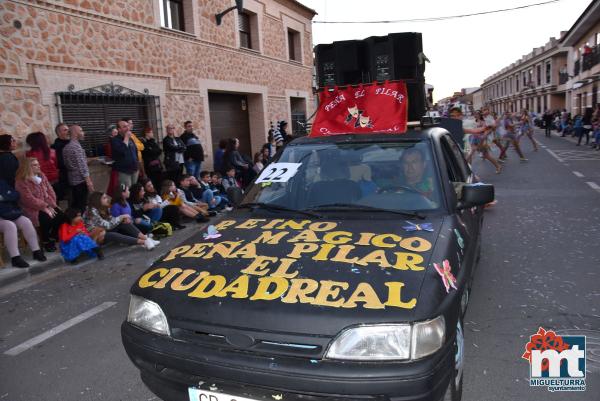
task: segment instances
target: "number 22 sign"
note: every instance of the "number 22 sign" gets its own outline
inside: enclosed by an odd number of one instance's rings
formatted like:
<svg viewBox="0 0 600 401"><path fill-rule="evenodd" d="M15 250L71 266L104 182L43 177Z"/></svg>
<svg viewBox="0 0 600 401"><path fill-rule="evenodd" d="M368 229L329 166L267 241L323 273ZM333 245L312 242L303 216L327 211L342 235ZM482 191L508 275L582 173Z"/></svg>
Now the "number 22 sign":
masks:
<svg viewBox="0 0 600 401"><path fill-rule="evenodd" d="M286 182L290 180L297 172L302 163L272 163L267 166L261 173L255 182L257 183L270 182Z"/></svg>

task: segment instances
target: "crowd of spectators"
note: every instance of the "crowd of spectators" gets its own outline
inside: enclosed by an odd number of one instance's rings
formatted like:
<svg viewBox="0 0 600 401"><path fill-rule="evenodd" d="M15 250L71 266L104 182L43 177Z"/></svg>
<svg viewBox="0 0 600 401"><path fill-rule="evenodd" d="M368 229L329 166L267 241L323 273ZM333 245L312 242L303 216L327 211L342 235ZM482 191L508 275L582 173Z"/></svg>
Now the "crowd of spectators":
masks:
<svg viewBox="0 0 600 401"><path fill-rule="evenodd" d="M56 138L50 146L47 136L41 132L30 133L26 138L27 151L17 158L17 141L10 135L0 135L0 230L13 267L30 267L20 253L18 236L19 230L32 252L34 260L45 261L46 253L60 251L65 261L76 263L84 256L103 258L102 246L110 242L152 249L159 244L158 238L185 227L183 219L204 223L217 214L230 211L233 205L240 200L244 189L260 172L283 143L282 137L289 137L285 132L285 124L269 132L269 140L253 158L240 152L238 138L221 140L214 158L214 172L202 168L205 156L203 146L190 121L183 123L184 132L178 136L174 125L168 124L161 147L151 128L146 128L139 137L133 133L133 120L123 117L106 129L105 160L112 166L107 191L101 191L93 182L84 146L85 132L80 125L59 123L55 129Z"/></svg>

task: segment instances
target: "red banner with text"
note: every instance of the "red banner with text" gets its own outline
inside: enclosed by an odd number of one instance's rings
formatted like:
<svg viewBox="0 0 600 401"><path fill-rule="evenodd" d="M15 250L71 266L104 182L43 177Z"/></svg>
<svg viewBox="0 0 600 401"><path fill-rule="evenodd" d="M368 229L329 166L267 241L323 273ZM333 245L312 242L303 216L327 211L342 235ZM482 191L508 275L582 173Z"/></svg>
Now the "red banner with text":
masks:
<svg viewBox="0 0 600 401"><path fill-rule="evenodd" d="M374 133L405 133L407 126L407 104L408 100L405 82L386 82L382 84L361 85L357 87L348 86L344 89L336 88L332 91L326 89L320 93L320 102L318 111L310 133L310 137L315 137L351 133L359 134Z"/></svg>

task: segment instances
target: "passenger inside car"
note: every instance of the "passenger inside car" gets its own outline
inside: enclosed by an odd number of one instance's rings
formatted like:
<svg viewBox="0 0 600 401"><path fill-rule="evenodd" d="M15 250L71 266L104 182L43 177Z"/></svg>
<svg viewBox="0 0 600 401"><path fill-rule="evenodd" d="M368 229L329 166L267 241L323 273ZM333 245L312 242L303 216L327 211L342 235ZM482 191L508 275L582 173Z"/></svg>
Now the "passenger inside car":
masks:
<svg viewBox="0 0 600 401"><path fill-rule="evenodd" d="M309 187L308 198L308 206L315 206L339 203L352 203L361 197L361 190L358 183L350 179L350 170L348 164L339 158L334 158L330 159L324 159L320 169L320 180L314 183Z"/></svg>

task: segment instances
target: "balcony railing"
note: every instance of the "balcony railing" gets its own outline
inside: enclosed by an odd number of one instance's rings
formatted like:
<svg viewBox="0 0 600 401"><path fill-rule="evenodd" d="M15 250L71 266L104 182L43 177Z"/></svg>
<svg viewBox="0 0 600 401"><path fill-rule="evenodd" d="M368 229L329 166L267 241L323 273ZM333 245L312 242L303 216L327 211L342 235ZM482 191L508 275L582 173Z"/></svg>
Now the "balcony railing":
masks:
<svg viewBox="0 0 600 401"><path fill-rule="evenodd" d="M559 72L559 81L558 79L559 85L565 84L568 81L569 77L568 73L566 72Z"/></svg>
<svg viewBox="0 0 600 401"><path fill-rule="evenodd" d="M574 68L573 75L576 76L579 74L580 70L580 60L576 60L574 64Z"/></svg>
<svg viewBox="0 0 600 401"><path fill-rule="evenodd" d="M582 71L590 70L591 68L600 62L600 52L598 48L598 46L594 46L591 52L583 55L582 60Z"/></svg>

